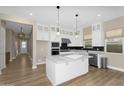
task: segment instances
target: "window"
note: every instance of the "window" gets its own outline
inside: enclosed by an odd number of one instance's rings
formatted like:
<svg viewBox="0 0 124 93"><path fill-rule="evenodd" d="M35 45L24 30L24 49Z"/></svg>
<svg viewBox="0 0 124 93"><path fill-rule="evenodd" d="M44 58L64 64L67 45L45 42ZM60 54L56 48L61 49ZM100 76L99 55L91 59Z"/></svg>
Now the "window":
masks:
<svg viewBox="0 0 124 93"><path fill-rule="evenodd" d="M84 28L83 31L83 35L84 47L87 48L92 47L92 28L90 27L86 27L88 28Z"/></svg>

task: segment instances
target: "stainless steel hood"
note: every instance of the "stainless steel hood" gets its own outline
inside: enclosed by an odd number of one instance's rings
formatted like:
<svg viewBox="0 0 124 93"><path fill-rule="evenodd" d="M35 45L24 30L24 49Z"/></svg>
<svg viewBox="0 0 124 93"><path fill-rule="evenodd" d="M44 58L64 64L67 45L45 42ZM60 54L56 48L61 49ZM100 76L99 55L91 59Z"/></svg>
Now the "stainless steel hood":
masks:
<svg viewBox="0 0 124 93"><path fill-rule="evenodd" d="M66 38L63 38L61 39L63 44L64 43L70 44L71 43L70 39Z"/></svg>

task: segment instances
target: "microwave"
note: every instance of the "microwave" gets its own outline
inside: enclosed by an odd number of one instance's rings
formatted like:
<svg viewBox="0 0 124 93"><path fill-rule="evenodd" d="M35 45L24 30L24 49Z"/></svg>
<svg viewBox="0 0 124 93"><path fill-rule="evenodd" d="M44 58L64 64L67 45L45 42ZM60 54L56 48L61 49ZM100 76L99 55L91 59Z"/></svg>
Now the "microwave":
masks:
<svg viewBox="0 0 124 93"><path fill-rule="evenodd" d="M60 46L59 42L52 42L52 47L59 47Z"/></svg>

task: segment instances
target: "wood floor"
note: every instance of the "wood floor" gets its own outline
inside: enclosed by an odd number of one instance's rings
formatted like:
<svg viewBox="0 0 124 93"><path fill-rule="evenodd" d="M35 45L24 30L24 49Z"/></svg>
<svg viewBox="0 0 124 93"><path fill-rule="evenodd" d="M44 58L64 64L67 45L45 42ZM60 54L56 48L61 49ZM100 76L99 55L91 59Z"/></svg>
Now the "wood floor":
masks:
<svg viewBox="0 0 124 93"><path fill-rule="evenodd" d="M47 77L46 78L45 69L45 65L40 65L39 64L38 69L32 70L31 66L31 62L28 57L27 55L19 55L14 61L8 64L7 68L3 70L3 74L0 77L0 85L24 86L51 86L51 84ZM90 67L89 73L87 73L87 74L74 79L64 83L59 86L100 86L113 85L120 86L124 85L124 73L122 72L117 71L109 69L99 69L94 67Z"/></svg>

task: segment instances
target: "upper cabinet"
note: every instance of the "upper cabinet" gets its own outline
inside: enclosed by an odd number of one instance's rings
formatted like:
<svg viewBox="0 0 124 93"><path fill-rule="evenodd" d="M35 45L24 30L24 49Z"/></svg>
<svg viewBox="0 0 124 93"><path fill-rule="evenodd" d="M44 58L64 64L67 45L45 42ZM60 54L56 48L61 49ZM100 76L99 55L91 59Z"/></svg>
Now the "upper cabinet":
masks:
<svg viewBox="0 0 124 93"><path fill-rule="evenodd" d="M75 33L76 32L68 29L62 29L60 26L60 34L59 35L57 34L58 28L57 26L51 26L53 25L49 26L41 25L37 25L37 40L47 41L56 42L60 42L61 44L61 38L66 38L70 39L71 43L70 42L69 46L83 46L83 38L82 40L83 36L82 31L77 31L79 32ZM76 35L78 35L78 38L75 38Z"/></svg>
<svg viewBox="0 0 124 93"><path fill-rule="evenodd" d="M83 36L84 46L85 48L92 47L92 27L90 26L83 29Z"/></svg>
<svg viewBox="0 0 124 93"><path fill-rule="evenodd" d="M60 42L60 37L61 33L60 35L57 34L58 28L57 26L50 26L50 41L53 42L51 41L56 42Z"/></svg>
<svg viewBox="0 0 124 93"><path fill-rule="evenodd" d="M71 46L83 46L83 38L82 40L83 36L83 32L82 31L78 31L78 33L76 33L76 32L71 35L68 36L71 41L72 42L68 45ZM76 36L77 34L77 38Z"/></svg>
<svg viewBox="0 0 124 93"><path fill-rule="evenodd" d="M103 27L101 23L96 23L98 24L92 24L92 46L104 46L104 34Z"/></svg>
<svg viewBox="0 0 124 93"><path fill-rule="evenodd" d="M92 26L87 27L83 29L83 35L84 47L89 47L100 46L104 46L104 41L105 43L104 38L104 34L103 27L101 23L95 23L97 24L92 24Z"/></svg>
<svg viewBox="0 0 124 93"><path fill-rule="evenodd" d="M49 26L37 25L37 40L49 41L49 33L50 31Z"/></svg>

